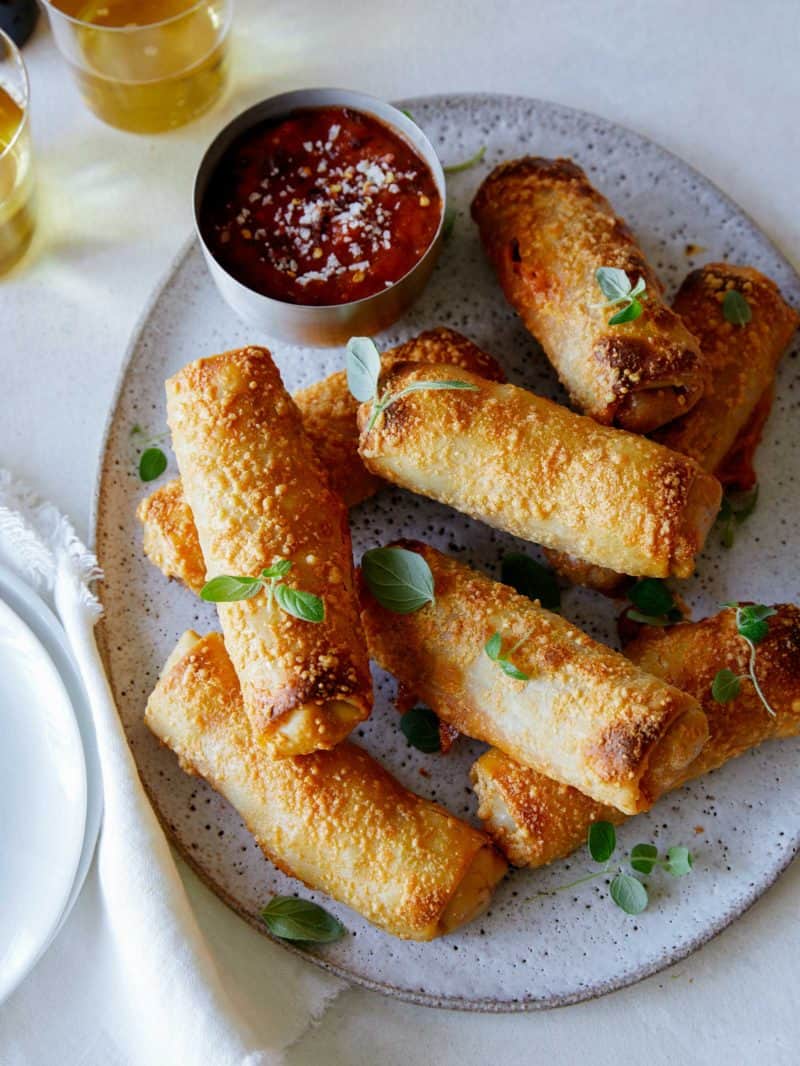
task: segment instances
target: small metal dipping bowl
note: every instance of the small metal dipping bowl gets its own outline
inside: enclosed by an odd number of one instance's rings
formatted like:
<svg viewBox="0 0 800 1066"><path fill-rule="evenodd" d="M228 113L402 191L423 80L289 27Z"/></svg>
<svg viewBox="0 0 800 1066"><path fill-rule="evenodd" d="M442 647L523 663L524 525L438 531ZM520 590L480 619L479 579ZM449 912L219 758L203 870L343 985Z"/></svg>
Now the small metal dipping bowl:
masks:
<svg viewBox="0 0 800 1066"><path fill-rule="evenodd" d="M195 227L209 271L224 299L244 321L265 333L290 343L313 346L340 346L353 335L372 335L390 326L406 311L421 293L429 278L440 251L446 204L446 187L442 167L434 149L423 131L399 109L367 94L341 89L307 89L280 94L250 107L231 122L220 132L207 150L198 169L194 190L194 211ZM343 304L315 306L296 304L266 296L239 281L220 264L206 243L200 224L200 210L210 180L226 150L243 132L265 121L284 118L299 110L324 107L344 107L367 113L381 121L408 142L429 167L441 198L441 215L435 235L424 254L405 275L378 293Z"/></svg>

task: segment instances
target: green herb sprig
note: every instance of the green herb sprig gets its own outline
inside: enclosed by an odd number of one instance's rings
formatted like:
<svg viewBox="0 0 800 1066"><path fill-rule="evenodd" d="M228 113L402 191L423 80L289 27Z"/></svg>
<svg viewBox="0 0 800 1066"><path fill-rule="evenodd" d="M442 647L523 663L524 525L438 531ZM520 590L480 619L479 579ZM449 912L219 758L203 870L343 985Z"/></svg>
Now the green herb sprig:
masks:
<svg viewBox="0 0 800 1066"><path fill-rule="evenodd" d="M595 278L606 300L605 307L623 306L608 321L608 325L617 325L633 321L639 318L643 312L642 300L646 297L646 282L641 276L633 287L626 272L620 268L602 267L595 272Z"/></svg>
<svg viewBox="0 0 800 1066"><path fill-rule="evenodd" d="M561 592L556 578L552 570L536 561L523 552L507 552L501 561L501 581L532 600L538 600L544 609L559 610L561 603Z"/></svg>
<svg viewBox="0 0 800 1066"><path fill-rule="evenodd" d="M759 487L757 483L752 489L738 493L726 493L723 497L717 520L720 526L722 543L725 548L731 548L734 542L737 528L752 515L757 506L759 491Z"/></svg>
<svg viewBox="0 0 800 1066"><path fill-rule="evenodd" d="M400 720L400 728L410 745L425 753L433 753L441 751L441 740L438 717L432 710L426 707L419 706L413 708L404 714Z"/></svg>
<svg viewBox="0 0 800 1066"><path fill-rule="evenodd" d="M451 175L465 171L479 164L485 157L487 150L487 146L483 145L469 158L459 163L447 165L442 168L445 174Z"/></svg>
<svg viewBox="0 0 800 1066"><path fill-rule="evenodd" d="M366 337L353 337L348 343L346 351L346 368L348 388L353 397L362 403L371 402L373 406L371 417L365 430L369 433L382 413L401 398L412 393L421 391L454 390L479 391L478 385L458 380L430 381L415 381L393 394L384 393L382 397L378 396L379 382L381 367L380 353L373 341Z"/></svg>
<svg viewBox="0 0 800 1066"><path fill-rule="evenodd" d="M392 612L402 614L414 613L427 604L434 602L434 581L430 567L422 555L404 548L388 547L371 549L364 554L361 564L363 576L371 592L380 605Z"/></svg>
<svg viewBox="0 0 800 1066"><path fill-rule="evenodd" d="M507 655L502 655L502 635L496 631L485 644L484 651L491 661L497 663L505 674L513 679L525 682L530 680L530 676L516 667L511 660L511 657L525 640L527 635L520 639L510 650Z"/></svg>
<svg viewBox="0 0 800 1066"><path fill-rule="evenodd" d="M339 940L347 931L342 923L316 903L291 896L276 896L260 911L260 915L272 934L280 938L293 941L309 943L329 943Z"/></svg>
<svg viewBox="0 0 800 1066"><path fill-rule="evenodd" d="M168 462L166 455L159 445L167 436L166 432L152 437L146 438L144 430L138 423L131 428L130 436L140 450L137 467L139 478L146 483L154 480L161 476L167 468Z"/></svg>
<svg viewBox="0 0 800 1066"><path fill-rule="evenodd" d="M667 626L682 620L683 616L675 601L672 593L662 580L654 578L644 578L637 581L628 592L628 597L634 608L628 610L626 617L633 621L653 626Z"/></svg>
<svg viewBox="0 0 800 1066"><path fill-rule="evenodd" d="M722 302L723 315L726 321L734 325L743 326L747 325L752 319L752 312L748 302L742 294L735 289L731 289L726 292Z"/></svg>
<svg viewBox="0 0 800 1066"><path fill-rule="evenodd" d="M634 872L648 876L657 868L675 877L685 876L691 871L693 863L692 857L688 849L682 846L671 846L662 857L655 844L641 843L634 846L628 856L628 863ZM615 828L611 822L599 821L591 824L588 831L587 844L590 856L595 862L604 864L602 868L541 895L567 890L600 877L608 876L612 868L612 861L617 844ZM628 914L637 915L647 908L649 898L646 884L626 871L621 863L609 884L609 894L613 902Z"/></svg>
<svg viewBox="0 0 800 1066"><path fill-rule="evenodd" d="M286 559L280 559L269 567L262 570L260 575L256 577L221 575L213 578L205 584L200 593L202 599L211 602L237 602L252 598L266 587L268 594L268 606L272 604L273 598L282 611L301 620L320 624L325 618L324 600L314 594L283 584L283 580L292 568L292 562Z"/></svg>
<svg viewBox="0 0 800 1066"><path fill-rule="evenodd" d="M736 603L728 603L723 606L735 609L738 634L747 642L749 650L748 671L740 676L728 668L721 669L714 677L711 688L712 696L716 702L725 703L732 701L740 694L742 681L749 680L753 685L758 697L769 714L775 718L776 713L767 700L761 688L755 671L756 659L756 645L762 641L769 631L767 619L777 613L775 608L762 605L750 605L742 606Z"/></svg>

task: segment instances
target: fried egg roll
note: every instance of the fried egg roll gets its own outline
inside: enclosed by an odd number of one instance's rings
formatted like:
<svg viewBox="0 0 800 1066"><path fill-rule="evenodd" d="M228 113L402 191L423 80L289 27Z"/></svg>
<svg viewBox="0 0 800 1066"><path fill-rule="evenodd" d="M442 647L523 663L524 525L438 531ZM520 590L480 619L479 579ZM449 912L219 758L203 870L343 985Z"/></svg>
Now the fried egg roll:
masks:
<svg viewBox="0 0 800 1066"><path fill-rule="evenodd" d="M440 718L468 736L493 744L520 762L631 814L645 808L674 781L689 761L694 758L707 737L706 718L694 698L645 673L622 655L600 644L559 615L546 611L528 598L425 545L413 542L403 544L424 557L434 577L435 600L412 614L395 614L380 606L362 580L362 615L371 656L409 691L429 705ZM484 649L495 632L500 634L505 655L529 680L509 677Z"/></svg>
<svg viewBox="0 0 800 1066"><path fill-rule="evenodd" d="M541 345L575 404L596 420L644 434L686 412L700 399L706 377L698 340L664 300L663 288L624 221L616 215L608 201L591 185L583 171L570 160L526 157L499 165L484 181L473 200L472 211L487 255L493 265L506 298ZM600 267L624 269L633 288L641 277L646 285L640 318L612 326L608 322L621 307L608 307L595 275Z"/></svg>
<svg viewBox="0 0 800 1066"><path fill-rule="evenodd" d="M299 754L332 747L371 713L371 678L353 581L352 549L346 507L333 490L303 426L300 415L266 349L250 347L195 361L166 382L168 419L187 503L195 521L208 579L223 575L257 577L280 558L291 562L291 570L281 579L285 586L322 598L325 618L317 622L300 619L280 608L278 599L263 589L250 599L217 604L229 652L241 684L244 704L258 739L275 755Z"/></svg>
<svg viewBox="0 0 800 1066"><path fill-rule="evenodd" d="M350 508L378 491L383 482L367 470L358 454L357 401L350 395L345 372L341 371L296 392L294 399L300 411L304 428L330 478L332 486ZM140 503L136 513L144 527L144 553L167 577L181 580L196 593L205 584L205 566L191 511L184 497L181 481L177 479L163 485ZM438 327L423 333L384 353L381 360L383 369L388 371L396 362L445 363L472 370L493 381L504 381L503 372L495 360L460 333L445 327Z"/></svg>
<svg viewBox="0 0 800 1066"><path fill-rule="evenodd" d="M521 388L489 382L468 371L451 367L420 367L399 363L385 376L383 396L394 396L418 382L456 379L474 385L476 390L423 390L404 395L382 411L371 430L372 404L363 404L359 411L360 453L368 469L388 481L447 504L471 516L530 541L573 554L596 565L639 576L689 576L720 505L721 487L697 463L642 437L605 426Z"/></svg>
<svg viewBox="0 0 800 1066"><path fill-rule="evenodd" d="M763 396L770 393L779 362L800 321L796 311L786 303L774 282L753 268L713 262L692 272L682 284L673 305L699 341L710 372L709 384L702 398L687 414L659 430L653 437L672 449L695 459L707 471L716 472L747 425ZM732 324L725 319L722 303L729 291L738 291L750 306L751 320L743 325Z"/></svg>
<svg viewBox="0 0 800 1066"><path fill-rule="evenodd" d="M363 750L345 741L333 750L274 760L257 745L249 717L244 710L239 683L220 634L214 633L202 638L188 631L170 658L147 706L145 721L157 737L177 754L184 770L202 777L236 808L266 856L282 871L344 903L381 928L401 938L425 941L450 932L482 912L507 866L485 834L464 823L439 806L406 790Z"/></svg>
<svg viewBox="0 0 800 1066"><path fill-rule="evenodd" d="M709 739L696 757L684 768L672 787L677 787L716 768L766 740L800 735L800 608L783 604L769 620L768 635L757 645L756 674L766 698L776 715L771 717L759 699L751 682L742 680L740 693L731 703L717 703L711 695L711 685L718 670L726 666L739 675L746 673L749 653L745 641L738 635L734 610L729 609L697 623L685 622L666 629L643 626L638 637L626 649L626 653L639 667L696 697L708 717ZM612 806L600 804L583 793L525 767L494 748L476 761L471 774L480 803L478 816L514 865L536 867L566 856L586 841L589 825L596 819L620 823L624 816Z"/></svg>

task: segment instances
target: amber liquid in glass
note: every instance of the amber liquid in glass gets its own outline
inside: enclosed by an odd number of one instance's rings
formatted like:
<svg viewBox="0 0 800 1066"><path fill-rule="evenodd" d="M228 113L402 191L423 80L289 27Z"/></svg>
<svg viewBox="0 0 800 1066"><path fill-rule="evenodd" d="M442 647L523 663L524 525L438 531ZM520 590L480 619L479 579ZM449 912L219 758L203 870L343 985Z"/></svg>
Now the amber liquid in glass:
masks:
<svg viewBox="0 0 800 1066"><path fill-rule="evenodd" d="M75 28L81 62L73 67L82 94L88 106L108 124L134 132L153 133L181 126L205 111L219 97L227 76L227 5L221 0L213 0L197 5L195 0L57 0L55 7L88 25ZM136 33L113 32L122 28L139 28Z"/></svg>
<svg viewBox="0 0 800 1066"><path fill-rule="evenodd" d="M23 130L16 136L24 119L24 112L15 99L0 85L0 274L7 272L22 256L30 243L34 227L33 204L33 183L31 169L30 141L27 129Z"/></svg>

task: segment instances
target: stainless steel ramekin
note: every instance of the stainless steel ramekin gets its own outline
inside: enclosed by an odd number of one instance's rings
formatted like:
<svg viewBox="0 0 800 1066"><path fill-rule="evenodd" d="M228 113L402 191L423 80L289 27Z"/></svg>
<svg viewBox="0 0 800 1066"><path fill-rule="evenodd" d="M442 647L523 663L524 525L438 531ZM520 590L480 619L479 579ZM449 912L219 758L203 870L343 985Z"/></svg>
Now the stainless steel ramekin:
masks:
<svg viewBox="0 0 800 1066"><path fill-rule="evenodd" d="M194 211L195 227L210 273L224 299L244 321L267 334L291 343L315 346L343 345L352 335L371 335L391 325L405 312L420 294L428 280L440 251L446 203L446 187L442 167L434 149L423 131L401 111L391 105L364 93L329 88L299 90L274 96L247 109L221 131L207 150L198 169L194 190ZM402 278L378 293L346 304L315 306L298 305L268 297L241 283L218 262L205 242L199 223L200 208L211 176L227 148L244 131L266 120L282 118L297 110L330 106L350 108L370 114L382 121L409 142L430 168L441 198L442 212L434 238L425 253Z"/></svg>

